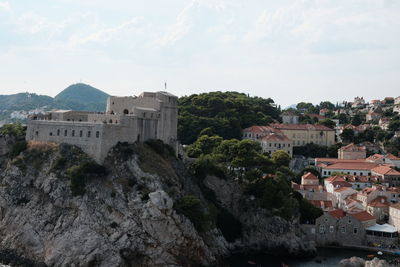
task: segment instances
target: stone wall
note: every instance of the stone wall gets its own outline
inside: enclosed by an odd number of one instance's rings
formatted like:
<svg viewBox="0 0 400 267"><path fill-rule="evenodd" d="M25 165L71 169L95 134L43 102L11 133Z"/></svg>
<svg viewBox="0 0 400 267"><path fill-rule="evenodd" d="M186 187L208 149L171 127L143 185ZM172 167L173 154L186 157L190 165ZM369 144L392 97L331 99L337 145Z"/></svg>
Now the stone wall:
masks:
<svg viewBox="0 0 400 267"><path fill-rule="evenodd" d="M79 146L97 161L102 163L111 147L120 142L125 142L132 143L138 141L145 141L149 139L159 139L175 148L177 141L177 97L165 92L158 92L156 93L143 93L138 97L110 97L107 102L107 113L86 112L76 111L56 111L51 113L50 119L42 120L32 119L28 124L26 139L39 141L61 143L66 143Z"/></svg>

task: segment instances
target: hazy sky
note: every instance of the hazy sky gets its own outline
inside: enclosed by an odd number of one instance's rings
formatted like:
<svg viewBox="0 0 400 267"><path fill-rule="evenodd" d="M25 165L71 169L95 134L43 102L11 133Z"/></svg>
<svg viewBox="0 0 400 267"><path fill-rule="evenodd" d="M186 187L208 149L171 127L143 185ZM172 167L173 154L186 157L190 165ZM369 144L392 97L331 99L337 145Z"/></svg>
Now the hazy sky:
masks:
<svg viewBox="0 0 400 267"><path fill-rule="evenodd" d="M322 100L351 100L354 96L363 95L368 99L400 95L400 0L394 0L193 0L112 0L0 0L0 94L28 91L53 96L70 84L82 81L114 95L133 95L145 90L162 90L167 80L169 92L180 95L219 90L235 90L264 97L270 97L283 106L303 101L318 102Z"/></svg>

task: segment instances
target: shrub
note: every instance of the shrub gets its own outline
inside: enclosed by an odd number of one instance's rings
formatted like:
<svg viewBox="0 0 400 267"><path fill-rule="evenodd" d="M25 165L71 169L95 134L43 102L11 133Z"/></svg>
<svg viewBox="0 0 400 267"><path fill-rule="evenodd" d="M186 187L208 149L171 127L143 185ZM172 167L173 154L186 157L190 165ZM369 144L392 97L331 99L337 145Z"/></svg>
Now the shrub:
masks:
<svg viewBox="0 0 400 267"><path fill-rule="evenodd" d="M207 175L214 175L223 179L226 179L226 169L222 165L217 163L218 161L217 156L213 154L211 155L204 155L199 158L195 160L191 167L193 174L198 178L202 179Z"/></svg>
<svg viewBox="0 0 400 267"><path fill-rule="evenodd" d="M168 158L169 156L173 157L175 156L175 152L173 148L169 145L165 144L162 140L156 139L150 139L145 142L148 146L156 152L156 153L165 158Z"/></svg>
<svg viewBox="0 0 400 267"><path fill-rule="evenodd" d="M0 129L0 134L2 135L6 135L13 136L18 139L24 139L26 134L26 127L21 125L22 124L19 123L15 124L7 124L3 125Z"/></svg>
<svg viewBox="0 0 400 267"><path fill-rule="evenodd" d="M9 155L12 158L14 158L19 155L19 154L27 149L27 142L25 141L19 141L15 143L14 143L11 148Z"/></svg>
<svg viewBox="0 0 400 267"><path fill-rule="evenodd" d="M187 195L178 200L174 205L174 207L177 213L182 214L188 218L193 224L197 231L202 232L206 231L210 228L211 224L210 215L204 212L200 200L196 197L192 195Z"/></svg>
<svg viewBox="0 0 400 267"><path fill-rule="evenodd" d="M101 176L107 174L106 169L102 166L92 161L88 161L90 162L85 162L79 165L76 165L68 169L67 170L67 174L70 180L70 188L74 196L81 195L85 194L85 187L86 183L91 177L96 176Z"/></svg>

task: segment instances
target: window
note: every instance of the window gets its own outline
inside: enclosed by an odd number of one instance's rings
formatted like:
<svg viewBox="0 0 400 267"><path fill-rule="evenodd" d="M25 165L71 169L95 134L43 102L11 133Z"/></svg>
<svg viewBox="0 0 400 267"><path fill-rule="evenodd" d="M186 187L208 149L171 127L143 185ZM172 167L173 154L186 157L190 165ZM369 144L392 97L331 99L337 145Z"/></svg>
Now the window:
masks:
<svg viewBox="0 0 400 267"><path fill-rule="evenodd" d="M288 144L288 147L290 147L290 144Z"/></svg>
<svg viewBox="0 0 400 267"><path fill-rule="evenodd" d="M273 146L271 145L273 144L269 143L269 147Z"/></svg>
<svg viewBox="0 0 400 267"><path fill-rule="evenodd" d="M37 131L36 130L35 135L38 136L39 132Z"/></svg>
<svg viewBox="0 0 400 267"><path fill-rule="evenodd" d="M315 234L316 230L315 232L315 228L311 228L311 234Z"/></svg>
<svg viewBox="0 0 400 267"><path fill-rule="evenodd" d="M357 227L354 227L353 232L355 235L356 233L357 235L358 231Z"/></svg>
<svg viewBox="0 0 400 267"><path fill-rule="evenodd" d="M346 233L346 229L343 225L341 228L341 233Z"/></svg>
<svg viewBox="0 0 400 267"><path fill-rule="evenodd" d="M50 131L49 136L52 136L54 134L51 132Z"/></svg>
<svg viewBox="0 0 400 267"><path fill-rule="evenodd" d="M64 136L67 136L68 132L66 129L64 132Z"/></svg>
<svg viewBox="0 0 400 267"><path fill-rule="evenodd" d="M334 231L334 226L331 225L329 229L330 233L333 233Z"/></svg>
<svg viewBox="0 0 400 267"><path fill-rule="evenodd" d="M75 134L75 130L72 130L72 135L74 138Z"/></svg>
<svg viewBox="0 0 400 267"><path fill-rule="evenodd" d="M81 129L79 136L82 137L83 135L83 131Z"/></svg>
<svg viewBox="0 0 400 267"><path fill-rule="evenodd" d="M126 116L129 112L128 109L124 109L123 112Z"/></svg>
<svg viewBox="0 0 400 267"><path fill-rule="evenodd" d="M354 172L354 175L356 175L356 172Z"/></svg>
<svg viewBox="0 0 400 267"><path fill-rule="evenodd" d="M112 119L111 120L110 118L109 123L112 123Z"/></svg>
<svg viewBox="0 0 400 267"><path fill-rule="evenodd" d="M325 225L320 225L319 228L319 232L322 233L320 234L325 233Z"/></svg>
<svg viewBox="0 0 400 267"><path fill-rule="evenodd" d="M349 224L353 223L352 222L349 218L348 223Z"/></svg>
<svg viewBox="0 0 400 267"><path fill-rule="evenodd" d="M91 133L92 132L88 131L87 136L89 139L91 137Z"/></svg>
<svg viewBox="0 0 400 267"><path fill-rule="evenodd" d="M60 136L60 131L61 130L57 129L57 136Z"/></svg>
<svg viewBox="0 0 400 267"><path fill-rule="evenodd" d="M100 131L96 131L96 138L99 138L100 133L98 132Z"/></svg>

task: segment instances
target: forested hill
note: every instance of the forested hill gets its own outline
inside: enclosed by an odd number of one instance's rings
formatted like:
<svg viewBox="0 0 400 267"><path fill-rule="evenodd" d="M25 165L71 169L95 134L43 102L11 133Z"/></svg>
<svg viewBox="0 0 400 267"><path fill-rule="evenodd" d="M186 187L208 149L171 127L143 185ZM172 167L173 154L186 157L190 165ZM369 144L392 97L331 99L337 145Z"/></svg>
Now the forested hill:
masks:
<svg viewBox="0 0 400 267"><path fill-rule="evenodd" d="M106 107L106 102L109 95L102 91L89 85L81 83L77 83L69 86L57 95L54 99L56 104L67 106L70 109L75 110L98 111L104 111Z"/></svg>
<svg viewBox="0 0 400 267"><path fill-rule="evenodd" d="M211 93L195 94L179 98L178 102L179 108L178 139L184 144L191 144L196 140L200 132L204 129L210 127L214 133L226 139L236 138L240 138L241 129L254 125L265 125L269 123L274 119L278 119L280 112L278 108L276 108L273 100L269 98L251 97L243 93L233 92L209 92Z"/></svg>
<svg viewBox="0 0 400 267"><path fill-rule="evenodd" d="M34 111L36 112L41 111L45 111L53 109L66 109L92 111L105 111L106 107L106 101L109 95L106 93L89 85L78 83L68 87L61 92L54 98L44 95L39 95L32 93L21 93L9 95L0 95L0 124L2 123L17 121L24 121L28 115L29 112ZM15 113L13 116L10 114Z"/></svg>

